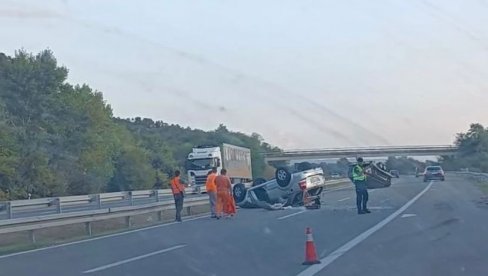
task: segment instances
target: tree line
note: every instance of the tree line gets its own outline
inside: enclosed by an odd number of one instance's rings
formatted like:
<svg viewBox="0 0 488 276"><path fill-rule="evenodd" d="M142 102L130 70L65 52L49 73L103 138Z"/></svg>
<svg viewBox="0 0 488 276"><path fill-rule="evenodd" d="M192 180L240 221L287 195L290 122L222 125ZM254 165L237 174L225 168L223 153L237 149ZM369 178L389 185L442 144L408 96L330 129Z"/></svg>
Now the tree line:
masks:
<svg viewBox="0 0 488 276"><path fill-rule="evenodd" d="M255 133L249 135L228 130L223 124L213 131L204 131L139 117L127 119L114 117L111 106L104 100L102 93L94 90L87 85L73 85L67 82L68 69L59 65L51 51L46 50L34 55L21 50L11 57L0 52L0 199L14 199L27 198L28 193L35 197L40 197L85 194L115 191L158 188L168 187L168 179L175 169L182 169L187 155L195 145L202 145L228 143L251 148L253 173L256 178L270 172L261 153L281 150L263 141L262 137ZM454 143L460 148L457 156L443 156L439 160L446 169L468 168L473 171L488 172L488 129L480 124L472 124L467 132L458 134ZM406 173L419 164L415 160L404 158L396 159L390 158L387 164ZM340 170L346 165L340 160L333 170Z"/></svg>
<svg viewBox="0 0 488 276"><path fill-rule="evenodd" d="M478 123L472 123L467 132L456 134L455 145L458 146L458 153L454 156L444 156L439 160L442 162L445 169L455 170L462 169L468 169L471 171L488 173L488 128Z"/></svg>
<svg viewBox="0 0 488 276"><path fill-rule="evenodd" d="M265 143L260 135L255 133L251 135L230 131L223 124L213 131L193 129L144 118L123 119L114 117L111 106L104 100L102 93L94 90L87 85L73 85L67 82L68 69L58 65L52 51L46 50L35 55L22 51L17 51L13 57L0 53L0 199L16 199L27 198L28 193L35 197L60 196L140 189L163 188L168 187L168 179L175 169L182 169L187 155L195 145L228 143L251 148L252 154L253 173L256 177L262 175L267 167L261 153L268 151L279 151L280 149Z"/></svg>

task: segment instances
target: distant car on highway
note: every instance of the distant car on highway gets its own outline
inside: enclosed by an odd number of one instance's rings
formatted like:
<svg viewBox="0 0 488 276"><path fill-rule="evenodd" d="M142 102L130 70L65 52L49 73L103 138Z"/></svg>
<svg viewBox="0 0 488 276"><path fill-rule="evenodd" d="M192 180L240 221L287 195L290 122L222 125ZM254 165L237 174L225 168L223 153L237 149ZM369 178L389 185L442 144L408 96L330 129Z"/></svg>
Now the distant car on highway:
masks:
<svg viewBox="0 0 488 276"><path fill-rule="evenodd" d="M332 179L338 179L342 177L339 173L332 173L331 176Z"/></svg>
<svg viewBox="0 0 488 276"><path fill-rule="evenodd" d="M394 176L395 178L399 178L400 176L399 171L397 170L390 170L390 174Z"/></svg>
<svg viewBox="0 0 488 276"><path fill-rule="evenodd" d="M325 178L322 168L313 168L301 171L297 171L292 173L290 169L285 167L280 167L275 172L275 178L263 183L257 183L251 188L247 189L243 183L236 184L233 188L234 198L237 205L243 208L249 208L262 207L267 205L280 204L284 206L299 206L304 204L303 199L304 192L307 192L310 200L314 200L315 204L320 205L320 196L325 186Z"/></svg>
<svg viewBox="0 0 488 276"><path fill-rule="evenodd" d="M422 181L426 182L432 180L438 180L445 181L445 174L441 166L427 166L424 172L424 180Z"/></svg>

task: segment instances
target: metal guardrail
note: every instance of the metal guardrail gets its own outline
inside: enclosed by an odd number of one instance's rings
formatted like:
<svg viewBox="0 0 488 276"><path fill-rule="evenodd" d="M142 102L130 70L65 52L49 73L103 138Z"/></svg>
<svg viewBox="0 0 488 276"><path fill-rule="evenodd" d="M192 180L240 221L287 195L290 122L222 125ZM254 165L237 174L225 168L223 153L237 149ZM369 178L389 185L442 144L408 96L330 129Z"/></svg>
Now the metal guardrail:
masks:
<svg viewBox="0 0 488 276"><path fill-rule="evenodd" d="M125 217L126 225L129 229L132 225L132 217L138 215L144 214L152 212L157 212L159 221L162 221L163 211L174 209L174 200L166 200L143 205L118 207L93 210L77 212L72 212L61 214L56 214L39 216L4 220L0 220L0 234L13 233L23 231L29 231L31 240L34 244L36 241L35 230L52 227L81 223L85 223L85 227L87 235L92 236L92 222L117 218ZM191 215L191 207L208 204L208 196L201 196L199 197L185 199L184 206L186 208L188 215Z"/></svg>
<svg viewBox="0 0 488 276"><path fill-rule="evenodd" d="M456 174L462 175L466 175L476 177L480 179L487 179L488 181L488 173L484 173L468 172L456 172Z"/></svg>
<svg viewBox="0 0 488 276"><path fill-rule="evenodd" d="M77 204L89 202L98 201L99 209L74 212L61 213L62 207L57 208L61 211L57 214L54 214L21 218L15 218L0 220L0 234L12 233L23 231L29 231L31 242L36 243L35 230L52 227L75 224L84 222L87 235L92 236L92 222L116 218L125 217L127 228L132 227L132 217L138 215L154 212L157 212L158 220L162 221L163 212L169 210L175 209L174 202L172 198L161 200L160 196L168 195L172 195L171 190L149 190L145 191L110 193L94 195L76 196L30 200L13 201L9 202L10 207L24 207L31 203L31 206L50 204L55 200L59 207L68 204ZM103 208L100 202L114 200L137 198L147 198L150 197L155 197L155 202L141 205L132 205L119 207ZM184 203L188 215L191 215L191 208L195 206L200 206L208 204L208 196L197 196L195 197L185 198ZM340 185L350 181L347 179L327 180L327 186L332 187Z"/></svg>
<svg viewBox="0 0 488 276"><path fill-rule="evenodd" d="M126 192L117 192L97 194L90 195L70 196L51 198L46 198L0 202L0 211L6 210L7 214L7 219L11 219L15 218L14 214L15 210L24 210L43 208L56 206L56 212L59 214L63 213L63 207L68 207L80 205L89 204L96 202L100 210L103 206L103 204L115 201L128 200L130 205L134 206L134 200L148 198L154 198L155 203L161 201L161 197L171 197L172 193L170 189L161 189L159 190L145 190Z"/></svg>

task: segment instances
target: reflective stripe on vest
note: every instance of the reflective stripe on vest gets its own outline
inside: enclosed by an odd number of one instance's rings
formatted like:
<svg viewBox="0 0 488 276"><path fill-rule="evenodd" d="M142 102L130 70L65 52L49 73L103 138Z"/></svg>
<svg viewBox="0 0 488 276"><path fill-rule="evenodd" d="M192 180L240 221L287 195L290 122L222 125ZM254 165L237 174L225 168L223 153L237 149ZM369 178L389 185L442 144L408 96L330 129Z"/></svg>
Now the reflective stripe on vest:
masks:
<svg viewBox="0 0 488 276"><path fill-rule="evenodd" d="M362 181L366 180L366 176L362 167L358 165L356 165L353 169L352 175L353 177L353 181Z"/></svg>

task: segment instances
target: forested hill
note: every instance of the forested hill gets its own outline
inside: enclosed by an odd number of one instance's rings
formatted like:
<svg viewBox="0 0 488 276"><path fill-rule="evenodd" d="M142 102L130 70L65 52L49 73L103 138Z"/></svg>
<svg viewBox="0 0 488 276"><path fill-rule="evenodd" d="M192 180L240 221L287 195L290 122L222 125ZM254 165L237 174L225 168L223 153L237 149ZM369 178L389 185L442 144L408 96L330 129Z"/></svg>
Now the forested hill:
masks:
<svg viewBox="0 0 488 276"><path fill-rule="evenodd" d="M26 198L29 192L35 197L96 193L108 191L143 189L166 186L168 177L174 169L182 167L186 156L193 145L229 143L251 148L253 155L253 167L255 177L261 175L266 167L260 152L278 150L268 144L257 134L248 135L230 131L222 124L214 131L208 132L141 118L127 119L114 118L110 105L105 102L101 93L93 90L87 85L73 85L66 82L69 69L59 66L51 51L43 51L35 56L20 50L13 57L0 53L0 199Z"/></svg>

